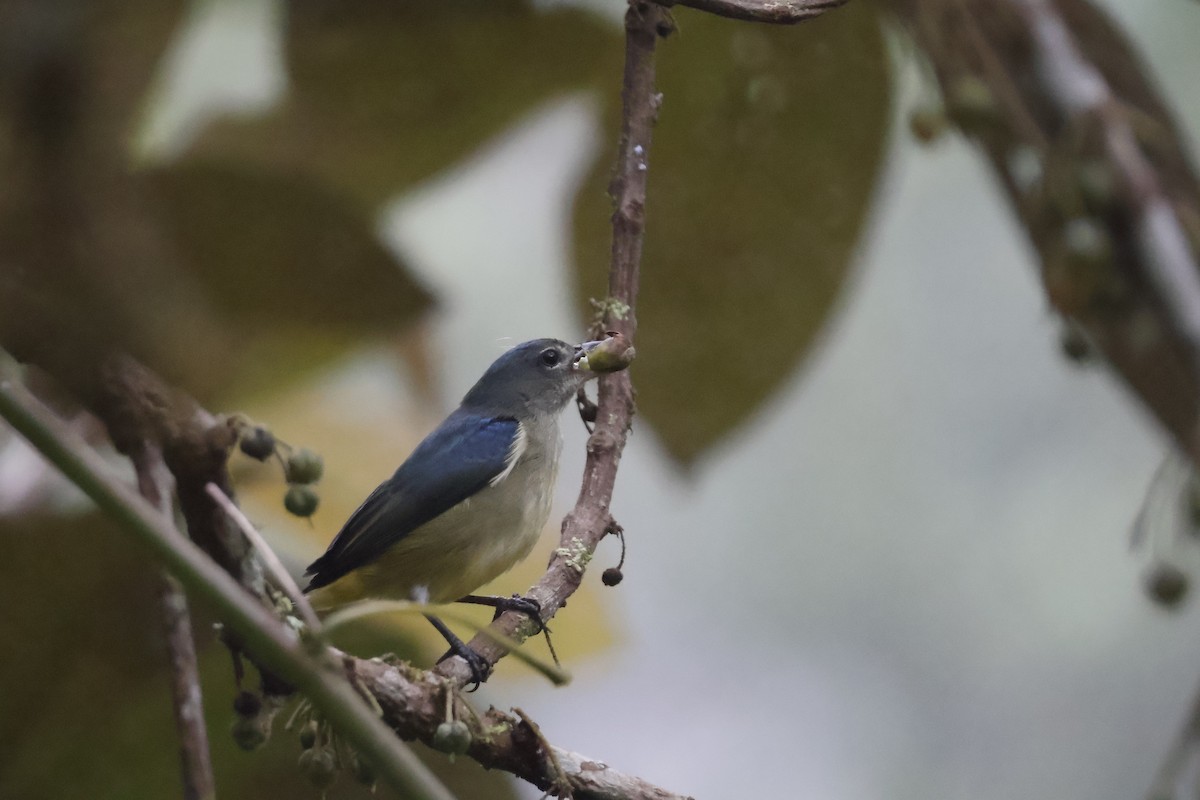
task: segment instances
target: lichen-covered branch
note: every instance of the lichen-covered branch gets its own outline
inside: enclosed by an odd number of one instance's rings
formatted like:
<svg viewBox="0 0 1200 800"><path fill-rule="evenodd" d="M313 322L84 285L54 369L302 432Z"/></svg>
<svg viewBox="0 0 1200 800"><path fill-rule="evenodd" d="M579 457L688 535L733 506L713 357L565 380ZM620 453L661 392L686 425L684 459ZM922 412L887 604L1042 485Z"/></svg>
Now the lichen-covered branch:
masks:
<svg viewBox="0 0 1200 800"><path fill-rule="evenodd" d="M546 751L543 742L520 717L492 708L478 715L456 691L452 698L453 716L467 725L471 738L465 754L488 768L505 770L546 791L560 790L553 762L557 762L569 784L568 791L577 800L686 800L682 797L634 776L620 772L599 761L559 748L551 746L553 757ZM404 738L415 738L435 745L437 727L445 721L445 680L432 673L405 666L391 666L376 660L347 659L358 683L372 693L382 709L385 722Z"/></svg>

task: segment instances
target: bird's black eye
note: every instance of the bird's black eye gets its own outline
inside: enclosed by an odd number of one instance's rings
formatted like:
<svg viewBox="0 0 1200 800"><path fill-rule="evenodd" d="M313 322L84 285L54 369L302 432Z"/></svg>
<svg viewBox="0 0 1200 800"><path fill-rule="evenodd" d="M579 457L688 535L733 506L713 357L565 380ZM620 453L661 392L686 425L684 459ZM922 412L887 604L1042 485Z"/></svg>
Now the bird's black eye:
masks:
<svg viewBox="0 0 1200 800"><path fill-rule="evenodd" d="M561 354L555 348L549 348L541 352L539 356L542 363L547 366L550 367L556 366L561 360Z"/></svg>

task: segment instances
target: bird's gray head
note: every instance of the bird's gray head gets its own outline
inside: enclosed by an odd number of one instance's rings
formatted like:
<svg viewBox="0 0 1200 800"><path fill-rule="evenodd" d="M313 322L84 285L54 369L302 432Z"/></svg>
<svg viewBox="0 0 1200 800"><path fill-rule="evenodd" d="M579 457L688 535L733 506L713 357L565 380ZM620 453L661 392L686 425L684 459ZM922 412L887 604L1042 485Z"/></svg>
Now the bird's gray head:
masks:
<svg viewBox="0 0 1200 800"><path fill-rule="evenodd" d="M596 374L575 366L576 359L584 351L579 347L551 337L528 341L511 348L494 362L463 399L462 407L497 415L520 416L529 413L556 413L562 410L583 383Z"/></svg>

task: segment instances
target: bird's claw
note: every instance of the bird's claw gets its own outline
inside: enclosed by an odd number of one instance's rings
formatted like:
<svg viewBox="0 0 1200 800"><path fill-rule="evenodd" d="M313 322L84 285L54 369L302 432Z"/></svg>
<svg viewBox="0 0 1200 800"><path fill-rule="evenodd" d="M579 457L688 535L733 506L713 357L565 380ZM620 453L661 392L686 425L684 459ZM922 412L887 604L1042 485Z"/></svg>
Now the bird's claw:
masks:
<svg viewBox="0 0 1200 800"><path fill-rule="evenodd" d="M538 633L548 632L548 628L542 620L540 602L531 597L525 597L515 593L510 597L505 597L486 595L468 595L461 598L457 602L494 607L493 621L506 611L513 611L524 614L536 624Z"/></svg>
<svg viewBox="0 0 1200 800"><path fill-rule="evenodd" d="M536 624L539 633L548 629L541 617L541 607L540 602L533 598L515 594L510 598L498 598L493 619L497 618L506 611L513 611L524 614Z"/></svg>
<svg viewBox="0 0 1200 800"><path fill-rule="evenodd" d="M475 692L490 676L492 666L486 659L464 642L452 643L450 649L438 660L438 664L454 656L462 657L471 673L471 679L464 689L469 692Z"/></svg>
<svg viewBox="0 0 1200 800"><path fill-rule="evenodd" d="M486 681L490 675L492 667L488 661L468 646L465 645L462 652L456 653L465 660L472 675L471 681L466 687L466 691L474 692Z"/></svg>
<svg viewBox="0 0 1200 800"><path fill-rule="evenodd" d="M550 638L550 630L542 618L542 609L539 601L533 598L514 594L510 597L504 597L485 595L468 595L460 598L458 602L489 606L495 609L493 621L506 611L514 611L524 614L536 624L536 632L545 635L547 646L556 665L560 665L558 658Z"/></svg>

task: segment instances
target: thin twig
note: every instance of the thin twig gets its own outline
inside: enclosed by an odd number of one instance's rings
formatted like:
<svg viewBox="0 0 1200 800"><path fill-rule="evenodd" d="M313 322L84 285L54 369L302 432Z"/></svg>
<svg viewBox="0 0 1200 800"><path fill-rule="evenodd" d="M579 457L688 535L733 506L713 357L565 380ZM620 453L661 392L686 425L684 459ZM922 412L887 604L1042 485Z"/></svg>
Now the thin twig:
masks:
<svg viewBox="0 0 1200 800"><path fill-rule="evenodd" d="M614 199L612 256L608 300L601 330L615 330L633 341L636 328L635 312L644 229L644 214L653 129L663 99L655 84L655 49L658 38L669 34L673 27L668 11L653 2L631 2L625 18L626 46L622 95L623 110L617 166L610 192ZM560 542L543 577L526 595L540 604L544 621L552 618L581 583L586 564L611 525L610 507L617 471L634 412L634 392L627 369L600 377L596 425L588 440L586 459L579 500L563 521ZM524 614L508 611L492 623L493 631L520 642L539 630ZM435 671L464 686L472 676L461 657L444 661ZM507 650L480 634L469 645L493 666Z"/></svg>
<svg viewBox="0 0 1200 800"><path fill-rule="evenodd" d="M181 776L183 783L185 800L210 800L215 797L215 786L209 742L205 722L197 659L187 598L178 581L168 571L161 574L159 598L166 647L169 659L174 716L180 739ZM144 441L142 448L132 456L139 489L143 497L166 518L173 512L171 500L173 481L157 445Z"/></svg>
<svg viewBox="0 0 1200 800"><path fill-rule="evenodd" d="M268 575L279 589L288 597L311 631L318 634L321 630L322 624L305 596L282 563L241 509L214 483L207 482L204 489L213 499L238 526L256 551Z"/></svg>
<svg viewBox="0 0 1200 800"><path fill-rule="evenodd" d="M739 20L777 24L795 24L815 17L829 10L846 4L849 0L657 0L664 6L686 6L720 16Z"/></svg>
<svg viewBox="0 0 1200 800"><path fill-rule="evenodd" d="M193 634L186 594L178 581L165 571L160 577L159 602L170 669L174 716L180 739L181 776L184 784L183 797L187 800L210 800L215 797L215 783L203 707L203 701Z"/></svg>

